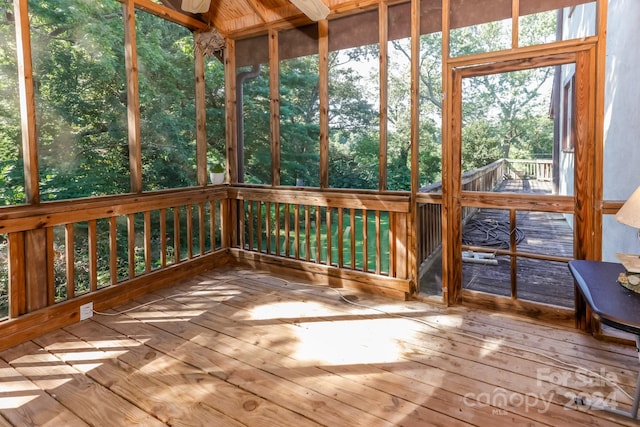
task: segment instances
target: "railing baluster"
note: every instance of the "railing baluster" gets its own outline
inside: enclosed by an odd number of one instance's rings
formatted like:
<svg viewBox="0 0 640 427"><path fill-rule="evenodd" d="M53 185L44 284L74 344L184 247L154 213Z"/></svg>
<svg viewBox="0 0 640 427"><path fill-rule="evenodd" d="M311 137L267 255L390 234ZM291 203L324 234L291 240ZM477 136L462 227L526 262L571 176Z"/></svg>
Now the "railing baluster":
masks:
<svg viewBox="0 0 640 427"><path fill-rule="evenodd" d="M388 215L388 225L389 233L388 238L389 252L388 256L389 266L389 277L396 277L396 259L395 255L396 251L396 237L397 227L395 219L396 217L395 213L390 212Z"/></svg>
<svg viewBox="0 0 640 427"><path fill-rule="evenodd" d="M167 263L167 243L166 220L166 209L163 208L159 210L159 237L160 241L159 243L160 251L159 255L160 259L160 264L161 268L166 267Z"/></svg>
<svg viewBox="0 0 640 427"><path fill-rule="evenodd" d="M131 279L135 277L135 266L136 268L135 259L135 214L128 214L127 219L128 253L128 277Z"/></svg>
<svg viewBox="0 0 640 427"><path fill-rule="evenodd" d="M248 228L248 240L246 249L250 251L254 250L254 228L253 224L254 216L254 201L252 200L247 201L248 205L248 212L247 216Z"/></svg>
<svg viewBox="0 0 640 427"><path fill-rule="evenodd" d="M209 209L210 213L209 224L210 245L210 249L213 253L217 248L216 231L217 220L216 211L216 200L211 200L207 203L209 203Z"/></svg>
<svg viewBox="0 0 640 427"><path fill-rule="evenodd" d="M311 208L308 204L304 209L304 236L305 236L304 240L305 246L304 255L304 259L307 261L311 260Z"/></svg>
<svg viewBox="0 0 640 427"><path fill-rule="evenodd" d="M246 205L247 201L243 200L239 200L239 210L238 214L239 218L239 245L241 249L246 249L245 237L246 227L246 211L247 207Z"/></svg>
<svg viewBox="0 0 640 427"><path fill-rule="evenodd" d="M198 202L198 213L199 231L199 235L200 255L204 255L206 251L206 236L205 238L206 233L206 229L205 225L206 215L205 202Z"/></svg>
<svg viewBox="0 0 640 427"><path fill-rule="evenodd" d="M9 233L9 268L12 273L11 282L12 285L9 290L9 318L16 318L25 313L26 313L26 282L25 269L20 267L24 265L25 241L25 232ZM48 268L50 277L53 277L53 262ZM53 238L49 241L53 244Z"/></svg>
<svg viewBox="0 0 640 427"><path fill-rule="evenodd" d="M118 280L118 276L117 263L118 259L117 246L117 218L113 216L109 218L109 238L110 268L109 266L110 273L110 277L111 285L117 284Z"/></svg>
<svg viewBox="0 0 640 427"><path fill-rule="evenodd" d="M290 204L286 202L285 207L285 214L284 212L285 218L285 256L288 257L290 256Z"/></svg>
<svg viewBox="0 0 640 427"><path fill-rule="evenodd" d="M362 222L362 269L365 273L369 271L368 264L368 255L369 257L368 250L369 243L368 224L368 212L365 208L361 210Z"/></svg>
<svg viewBox="0 0 640 427"><path fill-rule="evenodd" d="M351 269L356 270L356 238L355 215L355 209L349 209L350 215L350 237L351 265Z"/></svg>
<svg viewBox="0 0 640 427"><path fill-rule="evenodd" d="M281 252L280 247L280 203L276 203L275 206L275 217L274 215L275 221L275 242L276 246L275 250L276 252L276 256L280 256Z"/></svg>
<svg viewBox="0 0 640 427"><path fill-rule="evenodd" d="M337 230L338 250L338 267L343 269L344 265L344 218L343 219L344 212L343 208L339 206L338 211L338 226Z"/></svg>
<svg viewBox="0 0 640 427"><path fill-rule="evenodd" d="M96 291L98 288L97 276L98 272L98 246L97 225L96 220L89 220L88 223L88 234L89 268L89 279L90 291Z"/></svg>
<svg viewBox="0 0 640 427"><path fill-rule="evenodd" d="M257 252L262 253L263 251L262 245L263 243L263 236L262 213L262 201L256 201L257 205L257 211L256 215L257 217Z"/></svg>
<svg viewBox="0 0 640 427"><path fill-rule="evenodd" d="M376 274L381 274L381 226L380 211L376 209L375 213L375 217L376 237L375 236L376 244Z"/></svg>
<svg viewBox="0 0 640 427"><path fill-rule="evenodd" d="M271 239L272 233L271 231L272 227L271 216L271 203L267 201L265 204L265 225L266 231L265 235L266 241L266 253L271 254Z"/></svg>
<svg viewBox="0 0 640 427"><path fill-rule="evenodd" d="M74 223L65 224L65 251L66 273L66 278L67 300L71 299L75 297L75 261L74 238Z"/></svg>
<svg viewBox="0 0 640 427"><path fill-rule="evenodd" d="M180 207L174 207L173 210L174 235L174 263L176 264L181 261L181 247L180 216Z"/></svg>
<svg viewBox="0 0 640 427"><path fill-rule="evenodd" d="M300 205L296 204L294 206L294 251L296 259L300 259L300 229L299 225L300 219Z"/></svg>
<svg viewBox="0 0 640 427"><path fill-rule="evenodd" d="M332 217L331 219L332 213L332 208L327 206L326 209L326 250L327 252L326 265L331 267L332 263Z"/></svg>
<svg viewBox="0 0 640 427"><path fill-rule="evenodd" d="M187 204L185 208L186 210L186 228L187 226L186 232L187 258L189 259L193 258L193 217L192 219L193 212L193 208L191 204Z"/></svg>
<svg viewBox="0 0 640 427"><path fill-rule="evenodd" d="M144 252L145 272L148 273L151 271L151 258L152 254L151 243L151 211L145 211L143 216L144 220Z"/></svg>
<svg viewBox="0 0 640 427"><path fill-rule="evenodd" d="M315 218L316 224L316 250L315 263L322 263L322 241L321 236L322 210L320 206L315 206L316 212Z"/></svg>

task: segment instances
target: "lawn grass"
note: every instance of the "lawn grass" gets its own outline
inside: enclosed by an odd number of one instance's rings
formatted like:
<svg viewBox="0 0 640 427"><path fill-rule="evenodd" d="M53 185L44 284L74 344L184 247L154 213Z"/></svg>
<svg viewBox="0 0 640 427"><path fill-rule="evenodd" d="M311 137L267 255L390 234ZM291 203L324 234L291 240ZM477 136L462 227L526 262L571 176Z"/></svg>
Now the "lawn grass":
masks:
<svg viewBox="0 0 640 427"><path fill-rule="evenodd" d="M331 209L331 226L327 228L326 217L326 209L321 207L320 236L320 252L318 260L317 247L316 207L301 206L299 214L299 241L296 246L295 233L295 216L292 209L290 213L290 226L288 255L295 258L297 245L299 259L307 259L307 238L310 248L309 259L327 264L327 234L331 233L331 265L337 265L339 261L339 226L338 209ZM367 251L366 270L375 272L376 266L376 222L375 211L366 211L366 221L362 210L355 210L343 209L342 240L343 240L342 265L351 267L351 234L355 235L355 269L363 269L365 260L363 254L364 240L363 229L365 222L367 227ZM389 214L383 211L380 215L380 269L386 273L389 269ZM270 235L270 243L271 253L276 253L276 245L280 254L286 256L287 252L287 247L284 222L284 210L281 206L278 216L280 220L279 242L276 244L275 217L275 209L272 205L270 214L272 227ZM267 252L266 231L263 230L261 251ZM309 209L310 222L307 230L305 226L305 209ZM262 217L262 227L266 225L265 212L263 208ZM257 239L255 235L251 246L257 249ZM351 229L351 216L353 212L354 216L354 230ZM254 218L254 230L257 229Z"/></svg>

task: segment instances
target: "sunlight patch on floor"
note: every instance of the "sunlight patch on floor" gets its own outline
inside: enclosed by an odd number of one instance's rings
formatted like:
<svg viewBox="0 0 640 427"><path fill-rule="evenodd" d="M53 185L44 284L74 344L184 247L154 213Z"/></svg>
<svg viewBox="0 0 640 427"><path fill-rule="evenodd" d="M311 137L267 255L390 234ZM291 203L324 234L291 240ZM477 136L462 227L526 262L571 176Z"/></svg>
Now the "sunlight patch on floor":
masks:
<svg viewBox="0 0 640 427"><path fill-rule="evenodd" d="M330 309L319 303L307 301L289 301L283 302L272 303L255 307L251 311L250 320L291 319L326 316L336 316L335 311Z"/></svg>
<svg viewBox="0 0 640 427"><path fill-rule="evenodd" d="M401 319L370 319L366 320L348 320L325 322L314 322L300 323L301 328L296 328L291 332L297 337L297 346L292 355L295 359L324 364L336 365L393 362L400 360L406 349L402 342L406 339L411 339L416 334L401 326L405 321Z"/></svg>

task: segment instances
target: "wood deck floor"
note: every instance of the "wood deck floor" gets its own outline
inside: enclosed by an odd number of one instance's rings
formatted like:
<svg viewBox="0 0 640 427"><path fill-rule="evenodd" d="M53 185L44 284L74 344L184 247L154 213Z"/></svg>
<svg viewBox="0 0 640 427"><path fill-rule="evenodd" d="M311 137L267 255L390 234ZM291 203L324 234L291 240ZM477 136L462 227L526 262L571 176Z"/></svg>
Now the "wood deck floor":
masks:
<svg viewBox="0 0 640 427"><path fill-rule="evenodd" d="M302 285L250 270L212 272L118 308L129 312L108 316L102 314L0 353L0 425L98 426L139 425L273 426L376 426L539 425L562 426L589 425L635 425L634 421L600 411L575 408L571 398L576 395L592 397L606 396L621 409L628 409L629 399L577 365L616 380L629 394L634 390L639 364L635 349L601 341L575 330L549 327L516 317L460 307L446 308L415 301L401 302L342 289L342 295L360 305L351 305L330 288Z"/></svg>

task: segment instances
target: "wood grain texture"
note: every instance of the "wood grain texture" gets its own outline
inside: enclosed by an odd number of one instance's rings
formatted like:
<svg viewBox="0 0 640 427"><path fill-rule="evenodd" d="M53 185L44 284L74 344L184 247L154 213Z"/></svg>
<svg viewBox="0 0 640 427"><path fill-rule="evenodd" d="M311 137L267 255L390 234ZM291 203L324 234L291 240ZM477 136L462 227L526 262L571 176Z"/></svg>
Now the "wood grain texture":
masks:
<svg viewBox="0 0 640 427"><path fill-rule="evenodd" d="M583 392L611 393L614 389L607 383L587 387L572 365L612 374L624 390L633 390L638 372L637 355L633 347L601 341L575 330L479 309L447 308L414 301L394 301L352 290L347 293L360 305L346 304L334 290L314 283L247 269L223 269L178 282L174 288L135 298L117 309L130 311L110 316L98 315L0 353L0 369L4 380L0 417L11 425L44 424L49 420L58 425L144 424L258 426L382 426L411 425L572 426L576 425L633 426L636 422L601 411L581 410L572 405L571 397ZM630 401L619 392L616 401L622 409L628 409ZM507 400L482 400L503 392ZM535 395L528 404L513 404ZM558 359L571 365L559 366Z"/></svg>

